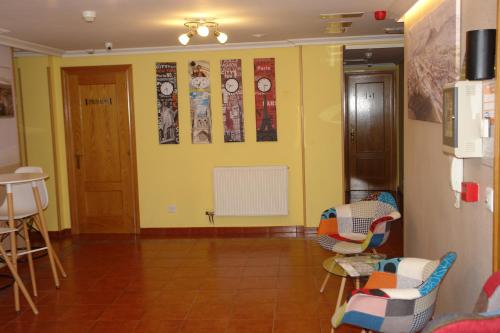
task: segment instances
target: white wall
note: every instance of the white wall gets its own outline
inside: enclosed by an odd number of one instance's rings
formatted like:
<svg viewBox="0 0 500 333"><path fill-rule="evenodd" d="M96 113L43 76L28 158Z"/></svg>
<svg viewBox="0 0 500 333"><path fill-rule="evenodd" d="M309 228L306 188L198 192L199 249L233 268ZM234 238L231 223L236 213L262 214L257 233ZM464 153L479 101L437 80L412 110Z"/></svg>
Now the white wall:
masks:
<svg viewBox="0 0 500 333"><path fill-rule="evenodd" d="M0 117L0 169L7 167L16 166L20 163L19 151L18 136L16 118L15 117ZM12 48L0 45L0 81L13 83L12 60L11 49Z"/></svg>
<svg viewBox="0 0 500 333"><path fill-rule="evenodd" d="M483 283L492 271L492 214L484 207L484 187L493 185L493 169L482 164L480 159L469 159L464 162L464 180L478 182L480 189L478 203L462 203L461 208L457 209L453 206L454 198L449 186L449 157L442 153L442 124L411 120L407 116L407 90L405 96L405 152L404 157L405 209L404 213L405 225L405 255L426 258L438 258L448 251L455 251L458 255L457 261L445 279L438 296L437 313L467 311L472 311ZM461 53L463 58L465 47L465 34L467 30L496 27L496 0L462 0L462 36Z"/></svg>

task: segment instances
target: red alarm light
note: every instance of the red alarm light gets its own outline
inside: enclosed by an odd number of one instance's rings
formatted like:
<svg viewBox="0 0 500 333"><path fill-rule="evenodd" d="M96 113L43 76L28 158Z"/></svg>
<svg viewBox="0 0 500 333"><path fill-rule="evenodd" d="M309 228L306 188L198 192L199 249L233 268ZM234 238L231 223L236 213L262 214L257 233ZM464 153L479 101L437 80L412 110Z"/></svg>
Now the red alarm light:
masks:
<svg viewBox="0 0 500 333"><path fill-rule="evenodd" d="M386 16L386 14L387 14L385 10L379 10L374 12L374 16L376 20L385 20Z"/></svg>

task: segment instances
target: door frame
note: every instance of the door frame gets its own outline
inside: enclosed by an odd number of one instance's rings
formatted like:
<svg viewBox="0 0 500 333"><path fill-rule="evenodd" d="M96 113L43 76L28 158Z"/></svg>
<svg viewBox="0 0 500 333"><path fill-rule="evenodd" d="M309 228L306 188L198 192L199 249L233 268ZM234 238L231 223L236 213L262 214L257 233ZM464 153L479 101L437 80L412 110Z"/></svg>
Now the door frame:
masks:
<svg viewBox="0 0 500 333"><path fill-rule="evenodd" d="M71 225L72 234L79 234L80 230L77 207L76 172L75 162L73 156L75 155L72 135L73 131L71 117L69 97L69 75L77 73L85 73L90 70L103 69L107 71L125 72L126 76L128 103L129 148L130 154L130 167L132 179L131 183L132 199L133 206L132 211L134 230L136 234L140 233L139 205L138 194L137 167L135 129L135 120L133 104L132 65L128 64L124 65L113 65L93 66L71 67L61 67L65 131L66 157L68 178Z"/></svg>
<svg viewBox="0 0 500 333"><path fill-rule="evenodd" d="M500 190L500 124L496 123L494 137L494 163L493 174L494 198L493 221L493 252L492 257L493 261L492 266L494 272L500 269ZM495 115L496 119L500 119L500 83L498 79L500 71L500 37L497 32L496 48L496 74L497 80L495 93L496 97L495 102ZM500 13L498 10L500 7L500 0L497 0L497 31L500 29Z"/></svg>
<svg viewBox="0 0 500 333"><path fill-rule="evenodd" d="M343 156L344 160L344 202L347 202L349 198L347 194L349 185L350 172L349 153L349 129L348 100L348 95L347 91L349 87L348 82L348 77L358 75L358 76L376 74L390 74L392 77L392 83L393 95L391 103L393 111L390 119L392 128L391 139L391 143L393 147L391 154L391 173L395 174L391 182L392 190L397 191L397 167L398 163L397 159L401 158L398 154L398 145L397 141L398 129L398 121L397 123L398 111L395 109L399 106L398 102L399 96L399 86L396 81L399 78L396 76L398 68L393 69L374 70L364 69L348 71L344 71L343 107L342 115L343 127L342 125L344 143L343 144L343 148L344 152Z"/></svg>

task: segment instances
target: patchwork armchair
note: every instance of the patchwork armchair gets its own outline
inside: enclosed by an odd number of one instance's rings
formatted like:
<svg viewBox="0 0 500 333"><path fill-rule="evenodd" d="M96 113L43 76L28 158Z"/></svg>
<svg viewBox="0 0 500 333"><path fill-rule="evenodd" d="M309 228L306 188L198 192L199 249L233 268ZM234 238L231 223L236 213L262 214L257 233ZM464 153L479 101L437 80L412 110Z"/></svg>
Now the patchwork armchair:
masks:
<svg viewBox="0 0 500 333"><path fill-rule="evenodd" d="M478 299L473 313L457 313L447 314L433 320L426 325L422 333L457 333L461 332L474 333L492 333L500 331L500 271L498 271L490 276L484 285Z"/></svg>
<svg viewBox="0 0 500 333"><path fill-rule="evenodd" d="M456 260L455 252L449 252L439 260L432 261L418 258L397 258L381 261L375 266L377 271L373 272L364 288L354 290L349 300L337 309L331 320L333 330L343 324L349 324L369 330L380 332L416 332L421 330L430 319L434 311L438 290L443 278Z"/></svg>
<svg viewBox="0 0 500 333"><path fill-rule="evenodd" d="M325 210L322 214L320 224L318 230L318 242L320 246L329 251L342 255L353 255L362 253L368 250L371 250L376 253L375 249L385 243L389 237L391 221L392 222L401 218L394 196L387 192L377 192L358 202L339 206ZM323 292L330 276L328 271L319 292Z"/></svg>

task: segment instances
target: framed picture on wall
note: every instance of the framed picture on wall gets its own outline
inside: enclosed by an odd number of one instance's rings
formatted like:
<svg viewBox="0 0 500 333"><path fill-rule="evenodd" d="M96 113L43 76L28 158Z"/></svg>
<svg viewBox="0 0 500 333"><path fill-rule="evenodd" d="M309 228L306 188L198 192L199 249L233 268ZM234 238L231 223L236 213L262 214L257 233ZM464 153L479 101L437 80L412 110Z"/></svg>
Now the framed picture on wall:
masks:
<svg viewBox="0 0 500 333"><path fill-rule="evenodd" d="M408 30L408 114L410 119L441 123L443 116L443 85L460 79L460 0L444 0L439 6L423 17Z"/></svg>
<svg viewBox="0 0 500 333"><path fill-rule="evenodd" d="M6 83L0 81L0 117L12 117L14 114L13 97L11 84Z"/></svg>

